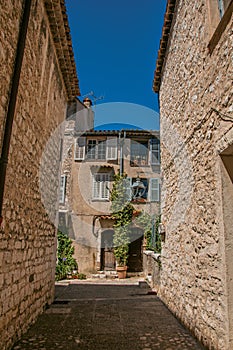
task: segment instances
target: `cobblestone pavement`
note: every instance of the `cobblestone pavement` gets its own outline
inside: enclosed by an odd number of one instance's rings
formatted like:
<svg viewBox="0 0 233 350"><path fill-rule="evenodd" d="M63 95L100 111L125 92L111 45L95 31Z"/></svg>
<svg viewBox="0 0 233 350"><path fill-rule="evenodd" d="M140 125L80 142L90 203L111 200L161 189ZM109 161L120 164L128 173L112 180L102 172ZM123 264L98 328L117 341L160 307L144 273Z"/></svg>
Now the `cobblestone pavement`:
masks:
<svg viewBox="0 0 233 350"><path fill-rule="evenodd" d="M31 327L27 333L12 349L17 350L56 350L60 349L67 350L132 350L184 350L188 349L192 350L203 349L183 326L173 316L156 295L150 289L145 282L131 284L127 279L125 284L108 282L104 283L84 282L57 284L55 302L39 317L37 322Z"/></svg>

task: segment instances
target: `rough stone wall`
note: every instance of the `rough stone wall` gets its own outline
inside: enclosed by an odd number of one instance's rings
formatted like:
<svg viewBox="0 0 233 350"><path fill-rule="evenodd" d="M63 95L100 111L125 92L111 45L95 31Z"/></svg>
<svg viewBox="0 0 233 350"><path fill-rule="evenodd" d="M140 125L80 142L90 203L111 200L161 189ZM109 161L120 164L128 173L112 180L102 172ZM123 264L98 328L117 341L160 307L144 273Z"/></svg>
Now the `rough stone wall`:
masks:
<svg viewBox="0 0 233 350"><path fill-rule="evenodd" d="M2 143L2 137L3 129L5 121L5 112L7 107L9 90L10 90L11 77L13 70L13 65L15 57L15 51L17 43L17 36L20 20L21 13L22 9L22 1L5 0L1 2L0 21L1 34L0 39L0 77L1 81L0 88L0 94L1 98L0 105L0 147ZM15 8L15 11L12 10Z"/></svg>
<svg viewBox="0 0 233 350"><path fill-rule="evenodd" d="M170 42L163 71L160 93L162 165L162 219L166 232L166 240L163 245L160 296L168 306L203 343L213 349L232 349L229 339L226 262L225 253L224 231L221 204L222 200L222 183L219 169L221 161L219 154L226 147L233 143L232 132L232 121L228 121L223 115L232 116L233 107L232 84L233 71L232 66L232 19L228 24L211 55L207 47L212 34L209 12L208 1L200 0L196 2L181 0L177 2L177 8L170 36Z"/></svg>
<svg viewBox="0 0 233 350"><path fill-rule="evenodd" d="M3 222L0 233L0 289L1 293L0 314L0 349L9 349L13 342L21 335L43 310L44 306L53 301L55 267L56 259L56 232L42 203L39 185L40 177L40 163L45 145L56 126L64 119L67 98L55 51L47 17L43 1L33 1L20 82L15 119L13 127L6 181L3 212ZM1 127L4 123L11 77L22 5L22 1L12 0L1 1L0 28L0 58L1 92L0 109ZM51 157L47 161L51 169L43 175L43 181L49 181L49 200L52 212L54 212L57 195L60 143L58 137L51 144L50 153Z"/></svg>

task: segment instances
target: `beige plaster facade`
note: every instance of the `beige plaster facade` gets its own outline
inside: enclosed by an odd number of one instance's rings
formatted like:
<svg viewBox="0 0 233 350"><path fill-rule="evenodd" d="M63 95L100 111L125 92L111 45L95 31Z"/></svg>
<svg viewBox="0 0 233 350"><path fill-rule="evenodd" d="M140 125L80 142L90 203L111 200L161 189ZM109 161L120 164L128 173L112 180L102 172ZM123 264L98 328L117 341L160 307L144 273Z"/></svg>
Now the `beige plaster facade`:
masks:
<svg viewBox="0 0 233 350"><path fill-rule="evenodd" d="M162 196L161 202L162 220L165 229L166 239L163 245L159 295L166 304L189 329L210 349L233 350L233 264L232 260L233 252L232 220L233 214L233 154L232 150L233 140L233 96L232 84L233 70L232 1L201 0L194 2L182 0L176 1L169 0L168 2L154 83L154 91L159 93L161 120L161 150ZM223 10L221 19L218 4L222 2Z"/></svg>
<svg viewBox="0 0 233 350"><path fill-rule="evenodd" d="M43 310L45 306L53 301L54 291L56 256L56 230L47 213L41 201L40 180L40 164L45 145L53 131L65 118L67 101L72 100L79 92L65 9L63 1L40 1L32 1L24 53L11 138L5 185L2 216L3 220L0 230L0 346L2 350L11 348L14 343ZM1 80L0 95L0 144L2 148L5 124L12 84L13 71L20 25L25 1L17 0L1 1L0 22L0 72ZM49 194L52 211L55 211L57 203L60 141L56 138L47 163L49 177L42 180L49 183Z"/></svg>
<svg viewBox="0 0 233 350"><path fill-rule="evenodd" d="M76 132L71 132L72 121L69 121L65 132L62 174L65 179L63 189L63 198L60 204L60 220L60 229L65 222L68 234L74 241L75 251L75 255L78 262L80 272L85 273L95 273L100 270L114 269L115 264L112 252L112 245L113 226L114 222L111 218L111 211L110 192L112 188L113 178L120 170L125 173L130 178L136 179L138 175L142 179L148 179L148 194L147 199L142 199L141 202L134 203L135 210L143 210L152 215L159 214L160 207L159 203L160 199L159 194L159 178L160 168L159 163L155 165L151 165L149 159L150 147L149 143L152 138L158 141L159 136L158 132L134 131L95 131L91 130L87 131L81 135ZM137 166L130 161L131 153L131 144L132 140L144 141L145 146L145 158L140 166ZM156 179L158 187L157 200L152 200L149 192L151 178ZM108 240L111 242L109 248L109 259L113 259L110 267L102 260L106 260L108 252L106 252L106 259L103 257L105 245ZM135 233L136 227L132 223L132 229ZM73 121L73 127L78 124ZM143 234L140 234L143 240Z"/></svg>

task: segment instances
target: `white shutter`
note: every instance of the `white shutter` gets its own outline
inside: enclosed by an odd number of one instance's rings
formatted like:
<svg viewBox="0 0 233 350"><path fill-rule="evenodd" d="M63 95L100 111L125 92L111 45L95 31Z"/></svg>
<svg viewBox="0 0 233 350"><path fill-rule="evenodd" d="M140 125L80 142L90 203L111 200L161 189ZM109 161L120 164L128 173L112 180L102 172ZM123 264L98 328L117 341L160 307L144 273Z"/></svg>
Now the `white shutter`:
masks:
<svg viewBox="0 0 233 350"><path fill-rule="evenodd" d="M117 137L107 137L107 154L106 159L109 160L116 160L117 158Z"/></svg>
<svg viewBox="0 0 233 350"><path fill-rule="evenodd" d="M92 195L93 199L97 199L99 198L100 188L100 182L98 176L98 174L94 174L93 177L93 188Z"/></svg>
<svg viewBox="0 0 233 350"><path fill-rule="evenodd" d="M74 159L77 160L84 160L85 158L85 151L86 141L86 137L78 137L75 141L75 150Z"/></svg>
<svg viewBox="0 0 233 350"><path fill-rule="evenodd" d="M93 183L92 198L95 199L103 200L105 199L109 199L109 174L99 173L93 175Z"/></svg>
<svg viewBox="0 0 233 350"><path fill-rule="evenodd" d="M66 175L62 175L60 181L60 190L59 199L59 203L64 203L65 199L65 195L66 181Z"/></svg>
<svg viewBox="0 0 233 350"><path fill-rule="evenodd" d="M160 163L160 147L159 140L157 139L151 139L150 142L150 164L153 165L159 165Z"/></svg>
<svg viewBox="0 0 233 350"><path fill-rule="evenodd" d="M151 178L150 181L150 201L153 202L159 202L160 198L160 187L159 178Z"/></svg>
<svg viewBox="0 0 233 350"><path fill-rule="evenodd" d="M109 174L101 174L101 199L109 199Z"/></svg>

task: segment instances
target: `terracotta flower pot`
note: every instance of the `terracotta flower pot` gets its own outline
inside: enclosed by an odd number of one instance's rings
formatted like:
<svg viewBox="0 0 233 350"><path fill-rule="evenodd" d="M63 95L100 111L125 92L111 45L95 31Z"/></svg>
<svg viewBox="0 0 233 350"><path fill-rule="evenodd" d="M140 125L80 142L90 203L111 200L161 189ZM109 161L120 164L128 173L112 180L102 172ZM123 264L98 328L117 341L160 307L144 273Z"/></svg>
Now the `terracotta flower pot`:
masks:
<svg viewBox="0 0 233 350"><path fill-rule="evenodd" d="M118 266L117 265L116 270L118 274L118 278L120 279L124 279L126 278L127 266Z"/></svg>

